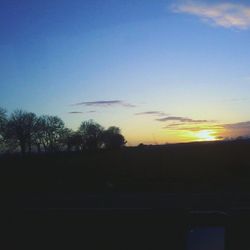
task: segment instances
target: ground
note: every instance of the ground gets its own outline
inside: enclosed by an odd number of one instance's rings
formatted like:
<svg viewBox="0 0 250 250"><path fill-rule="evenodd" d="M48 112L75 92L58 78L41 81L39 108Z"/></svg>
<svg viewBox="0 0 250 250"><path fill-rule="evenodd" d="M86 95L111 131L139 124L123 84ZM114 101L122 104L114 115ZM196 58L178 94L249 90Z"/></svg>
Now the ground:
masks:
<svg viewBox="0 0 250 250"><path fill-rule="evenodd" d="M233 142L211 142L180 144L161 146L149 146L125 148L120 150L94 152L76 153L62 153L51 155L35 155L23 157L19 156L7 156L0 159L0 172L1 184L4 190L33 191L117 191L141 192L148 191L173 192L197 192L232 191L250 191L250 159L249 155L250 151L250 141L235 141Z"/></svg>

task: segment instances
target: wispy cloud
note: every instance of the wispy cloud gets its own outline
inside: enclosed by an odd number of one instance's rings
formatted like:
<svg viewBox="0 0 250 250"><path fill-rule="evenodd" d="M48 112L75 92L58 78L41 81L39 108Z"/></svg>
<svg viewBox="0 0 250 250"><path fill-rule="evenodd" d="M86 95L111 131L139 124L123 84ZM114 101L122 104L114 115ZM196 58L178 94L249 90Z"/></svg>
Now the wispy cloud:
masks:
<svg viewBox="0 0 250 250"><path fill-rule="evenodd" d="M212 24L226 28L246 29L250 27L250 6L239 3L231 3L227 2L214 4L208 1L204 2L198 1L183 1L178 4L172 5L172 11L176 13L185 13L197 16L203 20L208 21Z"/></svg>
<svg viewBox="0 0 250 250"><path fill-rule="evenodd" d="M186 131L190 131L195 132L203 130L214 130L218 131L219 130L223 130L224 128L224 127L220 125L214 124L208 125L210 124L194 126L192 125L188 126L187 124L183 123L172 123L174 124L169 124L163 127L165 129L171 130Z"/></svg>
<svg viewBox="0 0 250 250"><path fill-rule="evenodd" d="M185 117L173 116L167 116L169 117L165 117L156 119L158 121L163 122L176 121L184 123L203 123L212 122L208 120L197 120Z"/></svg>
<svg viewBox="0 0 250 250"><path fill-rule="evenodd" d="M228 124L223 124L222 126L224 130L220 135L221 136L225 138L234 138L240 136L250 136L250 121L245 121L243 122L234 123Z"/></svg>
<svg viewBox="0 0 250 250"><path fill-rule="evenodd" d="M245 121L247 122L242 122L230 124L226 124L222 125L225 126L223 127L227 129L242 130L248 130L250 134L250 121Z"/></svg>
<svg viewBox="0 0 250 250"><path fill-rule="evenodd" d="M221 138L243 136L250 136L250 121L246 121L242 122L225 124L215 123L214 124L211 120L210 122L212 123L208 123L209 121L203 123L201 122L195 123L183 121L186 119L182 119L182 121L180 122L176 122L168 124L167 124L162 128L164 129L176 131L186 131L197 132L203 130L208 130L217 131L218 134L219 132L218 138L218 140L220 136ZM198 120L193 120L196 121L200 121Z"/></svg>
<svg viewBox="0 0 250 250"><path fill-rule="evenodd" d="M96 111L95 110L91 110L89 111L84 112L80 111L71 111L67 113L69 114L77 114L90 113L96 113Z"/></svg>
<svg viewBox="0 0 250 250"><path fill-rule="evenodd" d="M116 106L131 107L136 107L135 105L125 102L121 100L101 100L99 101L95 101L81 102L73 104L73 106L81 106L79 105L89 106L106 107Z"/></svg>
<svg viewBox="0 0 250 250"><path fill-rule="evenodd" d="M214 120L200 120L192 119L187 117L171 116L167 116L169 117L165 117L156 119L156 120L161 122L165 122L163 129L165 129L171 131L187 131L193 133L199 132L205 130L214 131L215 134L217 139L231 138L235 138L241 136L246 137L250 137L250 121L245 121L233 123L226 123L228 124L218 122Z"/></svg>
<svg viewBox="0 0 250 250"><path fill-rule="evenodd" d="M67 113L71 114L82 114L84 112L76 111L72 111Z"/></svg>
<svg viewBox="0 0 250 250"><path fill-rule="evenodd" d="M227 99L224 101L229 102L242 102L249 101L250 99L250 98L230 98L232 99Z"/></svg>
<svg viewBox="0 0 250 250"><path fill-rule="evenodd" d="M159 111L147 111L143 112L135 113L135 115L146 115L161 116L166 116L167 114L163 112Z"/></svg>

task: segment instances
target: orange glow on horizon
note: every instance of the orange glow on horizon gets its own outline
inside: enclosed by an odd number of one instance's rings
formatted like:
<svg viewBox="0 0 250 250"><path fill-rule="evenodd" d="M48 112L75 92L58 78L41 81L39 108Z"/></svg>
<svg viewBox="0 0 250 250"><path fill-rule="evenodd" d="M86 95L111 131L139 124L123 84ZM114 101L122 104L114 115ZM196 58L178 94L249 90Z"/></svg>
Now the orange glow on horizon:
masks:
<svg viewBox="0 0 250 250"><path fill-rule="evenodd" d="M178 125L175 127L167 129L165 128L161 129L153 124L146 124L149 126L139 127L135 130L132 126L131 129L126 131L125 135L130 146L135 146L141 143L148 144L158 144L158 145L167 143L171 144L178 143L183 143L209 141L216 141L228 136L228 131L220 124L213 123L211 124L188 124ZM154 133L151 132L154 131Z"/></svg>

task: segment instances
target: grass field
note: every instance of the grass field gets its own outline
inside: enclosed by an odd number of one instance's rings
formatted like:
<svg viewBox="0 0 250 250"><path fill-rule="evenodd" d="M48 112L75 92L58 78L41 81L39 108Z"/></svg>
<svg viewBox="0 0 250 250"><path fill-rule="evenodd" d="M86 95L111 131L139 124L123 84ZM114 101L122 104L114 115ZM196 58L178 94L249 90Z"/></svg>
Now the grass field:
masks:
<svg viewBox="0 0 250 250"><path fill-rule="evenodd" d="M250 141L235 141L233 142L213 142L180 144L161 146L130 147L114 151L102 151L93 153L62 153L51 155L33 155L24 157L18 156L5 156L0 159L0 179L2 190L9 191L136 191L191 192L238 191L250 191Z"/></svg>

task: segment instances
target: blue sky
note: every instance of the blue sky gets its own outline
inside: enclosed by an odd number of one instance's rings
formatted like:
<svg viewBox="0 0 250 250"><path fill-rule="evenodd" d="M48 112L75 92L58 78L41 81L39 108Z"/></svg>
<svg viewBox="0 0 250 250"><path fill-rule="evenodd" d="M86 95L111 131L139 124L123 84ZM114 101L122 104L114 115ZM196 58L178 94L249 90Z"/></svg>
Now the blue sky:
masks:
<svg viewBox="0 0 250 250"><path fill-rule="evenodd" d="M250 5L245 1L174 1L108 0L104 1L88 0L51 0L35 1L1 0L0 9L0 105L11 112L18 107L39 114L58 115L64 120L67 126L76 129L82 120L93 119L105 126L114 125L120 126L130 144L145 143L186 141L195 139L194 131L208 130L221 137L250 134L250 116L249 112L250 96L250 52L249 48L250 34ZM159 118L169 118L159 122Z"/></svg>

